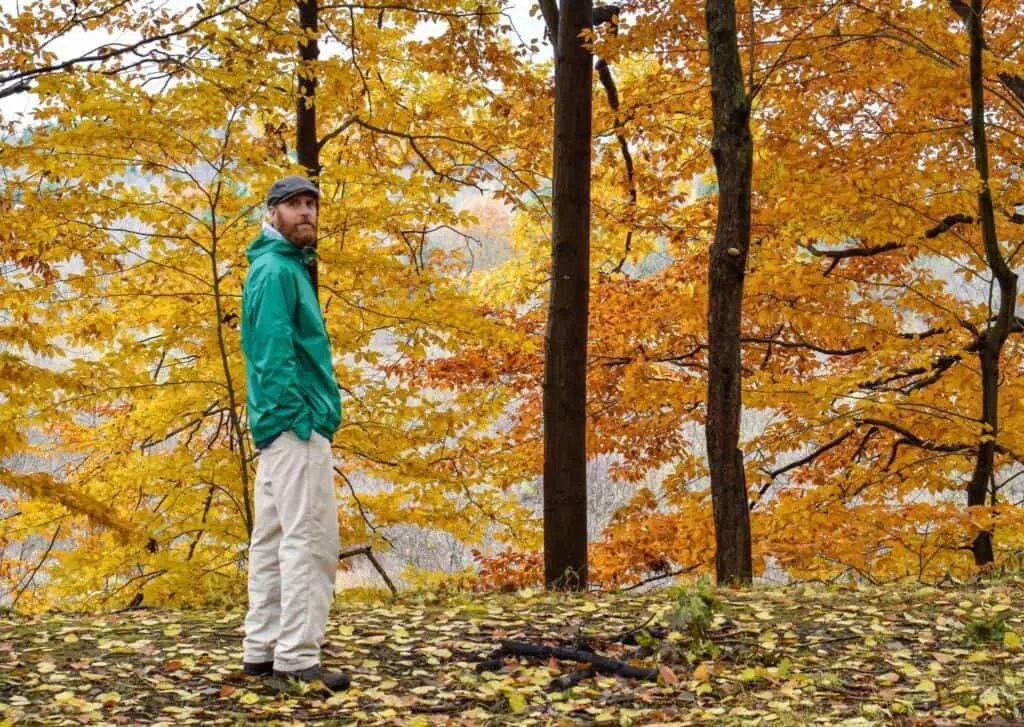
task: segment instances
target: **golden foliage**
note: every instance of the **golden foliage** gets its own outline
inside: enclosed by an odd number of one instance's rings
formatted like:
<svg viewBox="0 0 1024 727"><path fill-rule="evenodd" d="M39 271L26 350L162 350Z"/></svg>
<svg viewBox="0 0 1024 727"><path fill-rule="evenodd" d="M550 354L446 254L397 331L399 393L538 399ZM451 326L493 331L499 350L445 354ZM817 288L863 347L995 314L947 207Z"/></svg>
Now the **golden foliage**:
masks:
<svg viewBox="0 0 1024 727"><path fill-rule="evenodd" d="M56 522L67 522L25 604L82 608L119 606L140 589L148 603L184 604L241 592L254 460L244 420L244 378L236 327L246 244L256 231L262 192L290 163L296 19L277 3L256 2L198 25L165 46L166 63L85 66L35 78L39 104L25 126L4 140L0 296L1 456L32 455L49 464L49 476L4 469L6 541L53 534ZM938 578L971 568L965 545L978 527L994 523L999 558L1022 549L1016 480L1024 450L1020 336L1012 336L1004 352L995 505L968 514L963 493L979 438L979 377L972 343L989 322L988 272L975 224L942 222L975 214L976 180L970 134L966 35L946 3L765 4L741 10L741 46L755 97L754 236L744 304L744 394L752 419L744 441L757 562L798 577ZM363 543L393 524L441 529L473 548L496 539L511 549L484 577L533 566L540 524L518 495L541 471L540 379L549 255L550 71L508 28L497 7L429 0L418 11L322 9L322 42L331 49L315 64L323 169L321 293L344 393L345 421L337 437L344 539ZM591 556L596 581L618 586L669 570L698 571L714 559L700 430L705 386L706 253L714 222L708 86L700 4L641 0L593 42L613 69L622 101L617 118L597 85L590 345L590 451L618 456L617 486L637 489L631 504L611 518ZM989 141L1000 238L1007 256L1021 248L1019 150L1024 104L1000 78L1024 76L1018 3L996 0L986 5ZM60 31L60 17L4 17L0 58L15 69L37 62L30 38ZM635 164L636 201L631 200L615 129L627 138ZM128 15L100 9L90 24L100 31L132 27ZM24 586L34 562L10 562L0 575L12 590ZM141 34L160 26L159 13L138 2ZM350 485L356 476L390 484L358 495ZM415 33L421 19L436 20L433 36Z"/></svg>

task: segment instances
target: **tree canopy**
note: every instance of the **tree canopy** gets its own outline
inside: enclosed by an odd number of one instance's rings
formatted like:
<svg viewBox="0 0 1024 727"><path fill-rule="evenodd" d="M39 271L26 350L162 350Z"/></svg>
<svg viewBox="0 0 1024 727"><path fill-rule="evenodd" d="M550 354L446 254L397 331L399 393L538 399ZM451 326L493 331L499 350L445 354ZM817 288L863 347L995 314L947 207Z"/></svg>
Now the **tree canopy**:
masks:
<svg viewBox="0 0 1024 727"><path fill-rule="evenodd" d="M292 125L299 74L315 74L322 189L319 283L346 414L336 440L344 542L381 545L396 526L438 530L479 555L478 583L494 585L541 582L541 524L532 494L543 470L542 377L550 257L553 69L548 40L521 35L504 3L421 0L417 5L325 2L319 6L320 59L300 65L297 10L278 2L211 3L179 15L143 0L82 8L70 1L0 19L0 95L36 94L29 117L3 119L0 275L0 456L4 588L20 607L112 608L142 593L147 603L188 604L242 592L255 454L245 426L243 369L237 327L245 248L260 224L262 195L274 177L298 170ZM737 45L750 104L753 174L740 355L745 412L740 441L749 496L755 574L875 580L960 578L975 568L971 547L980 532L992 533L995 564L1017 563L1024 548L1024 393L1019 319L1013 311L999 357L997 430L984 426L979 348L1000 311L999 285L983 240L972 116L971 43L963 2L737 3ZM605 85L595 83L587 401L589 455L607 458L625 501L591 537L590 581L611 588L666 573L711 571L716 557L703 437L708 359L707 272L718 207L707 47L702 4L636 0L586 37L594 52L615 73L614 105ZM1024 8L1012 0L990 0L982 12L981 89L996 247L1015 270L1024 236L1020 143L1024 129ZM124 38L73 60L52 53L46 41L78 28ZM967 489L987 440L995 460L982 503L968 507Z"/></svg>

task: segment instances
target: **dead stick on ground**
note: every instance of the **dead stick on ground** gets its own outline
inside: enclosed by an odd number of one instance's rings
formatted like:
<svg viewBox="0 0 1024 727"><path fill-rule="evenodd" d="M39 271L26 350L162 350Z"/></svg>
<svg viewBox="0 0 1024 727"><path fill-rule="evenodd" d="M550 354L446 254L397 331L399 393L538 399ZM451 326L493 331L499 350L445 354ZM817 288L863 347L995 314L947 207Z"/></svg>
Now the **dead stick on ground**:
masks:
<svg viewBox="0 0 1024 727"><path fill-rule="evenodd" d="M506 655L524 656L533 658L546 659L551 657L588 663L597 671L614 674L625 677L651 681L656 680L658 675L658 669L636 667L622 661L601 656L592 652L568 647L546 646L514 641L501 641L500 646L491 659L477 666L477 670L487 670L494 658Z"/></svg>
<svg viewBox="0 0 1024 727"><path fill-rule="evenodd" d="M372 553L371 546L363 546L363 547L341 552L339 555L339 561L362 554L366 556L381 576L392 593L393 597L398 597L397 590L390 578Z"/></svg>
<svg viewBox="0 0 1024 727"><path fill-rule="evenodd" d="M582 669L556 678L551 681L549 685L549 690L554 691L565 691L577 685L578 683L595 675L596 671L593 666L589 666Z"/></svg>

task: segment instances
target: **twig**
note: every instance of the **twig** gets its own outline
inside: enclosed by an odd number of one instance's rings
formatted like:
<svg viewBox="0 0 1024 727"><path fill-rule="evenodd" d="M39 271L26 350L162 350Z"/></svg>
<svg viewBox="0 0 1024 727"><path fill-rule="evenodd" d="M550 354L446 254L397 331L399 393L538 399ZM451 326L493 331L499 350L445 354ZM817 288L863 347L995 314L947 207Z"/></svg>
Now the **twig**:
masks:
<svg viewBox="0 0 1024 727"><path fill-rule="evenodd" d="M859 634L847 634L847 635L825 638L814 641L809 640L805 643L809 646L816 646L824 644L829 644L843 642L863 638L863 635Z"/></svg>
<svg viewBox="0 0 1024 727"><path fill-rule="evenodd" d="M635 643L635 635L645 630L648 626L658 615L657 611L647 618L647 620L638 627L621 632L613 640L617 642L629 644L631 643Z"/></svg>
<svg viewBox="0 0 1024 727"><path fill-rule="evenodd" d="M24 585L20 587L19 591L13 599L10 608L13 610L22 596L32 583L35 577L48 558L52 550L64 523L59 523L42 557L29 575Z"/></svg>
<svg viewBox="0 0 1024 727"><path fill-rule="evenodd" d="M632 585L614 590L620 593L631 591L653 582L681 575L692 572L702 566L704 563L703 561L687 567L652 576L642 580Z"/></svg>

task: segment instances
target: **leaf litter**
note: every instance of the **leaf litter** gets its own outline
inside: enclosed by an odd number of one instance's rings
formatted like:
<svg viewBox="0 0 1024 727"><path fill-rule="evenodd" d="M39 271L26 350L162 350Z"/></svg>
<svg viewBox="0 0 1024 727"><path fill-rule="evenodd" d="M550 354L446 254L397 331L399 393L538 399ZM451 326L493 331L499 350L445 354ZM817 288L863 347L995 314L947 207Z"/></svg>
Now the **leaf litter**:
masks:
<svg viewBox="0 0 1024 727"><path fill-rule="evenodd" d="M0 724L306 724L600 724L873 725L1013 724L1024 720L1024 580L1006 580L975 588L790 586L717 591L714 614L704 631L676 630L680 592L663 589L640 594L571 595L555 593L408 595L396 600L337 600L323 650L325 665L351 671L353 687L335 695L307 685L285 689L273 679L248 677L240 671L241 611L140 611L103 615L0 616ZM621 677L590 664L555 656L575 649L652 673L649 681ZM509 655L500 648L506 644L536 644L538 657Z"/></svg>

